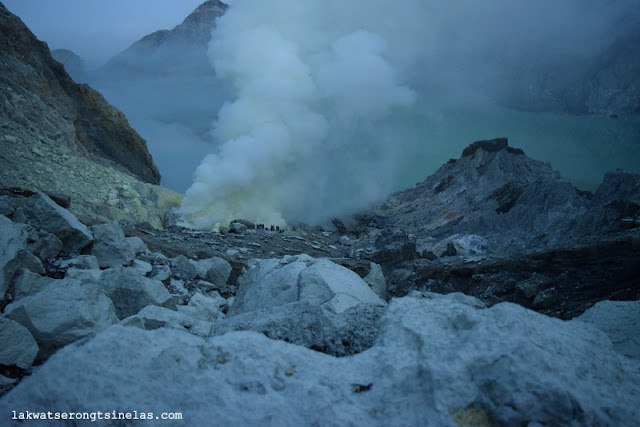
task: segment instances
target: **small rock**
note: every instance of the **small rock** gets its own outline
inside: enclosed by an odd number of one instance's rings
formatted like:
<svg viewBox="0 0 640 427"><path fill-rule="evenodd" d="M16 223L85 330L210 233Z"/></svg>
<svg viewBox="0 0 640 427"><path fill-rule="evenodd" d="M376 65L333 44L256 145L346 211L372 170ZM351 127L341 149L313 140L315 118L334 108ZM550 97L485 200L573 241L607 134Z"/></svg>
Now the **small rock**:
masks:
<svg viewBox="0 0 640 427"><path fill-rule="evenodd" d="M339 240L340 243L346 246L351 246L352 244L352 242L350 238L344 235L340 237Z"/></svg>

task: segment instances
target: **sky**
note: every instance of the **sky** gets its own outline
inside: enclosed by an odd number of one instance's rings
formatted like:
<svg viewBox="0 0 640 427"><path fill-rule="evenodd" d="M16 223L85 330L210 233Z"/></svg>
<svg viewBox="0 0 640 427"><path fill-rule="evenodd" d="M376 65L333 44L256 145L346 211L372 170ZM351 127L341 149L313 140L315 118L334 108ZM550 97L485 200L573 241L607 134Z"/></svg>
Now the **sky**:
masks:
<svg viewBox="0 0 640 427"><path fill-rule="evenodd" d="M51 50L62 48L71 50L83 58L89 68L97 67L144 36L160 29L172 29L205 0L2 0L5 6L13 13L19 16L35 35L41 40L47 42Z"/></svg>

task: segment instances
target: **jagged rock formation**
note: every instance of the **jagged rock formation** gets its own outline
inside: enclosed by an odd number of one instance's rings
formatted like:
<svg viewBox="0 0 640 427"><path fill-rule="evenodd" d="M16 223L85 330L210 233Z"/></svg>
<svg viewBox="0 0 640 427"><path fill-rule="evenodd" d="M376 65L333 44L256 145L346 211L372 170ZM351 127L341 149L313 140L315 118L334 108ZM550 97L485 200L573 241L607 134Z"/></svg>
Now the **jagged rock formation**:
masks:
<svg viewBox="0 0 640 427"><path fill-rule="evenodd" d="M217 17L221 16L227 8L226 4L218 0L208 0L195 9L182 23L171 30L159 30L144 37L106 63L100 72L108 74L125 74L138 78L159 77L171 74L211 74L212 70L207 57L207 46Z"/></svg>
<svg viewBox="0 0 640 427"><path fill-rule="evenodd" d="M640 247L637 243L640 236L640 175L619 171L608 173L595 194L577 190L548 165L529 158L520 150L509 147L506 138L475 142L464 150L460 159L450 161L425 180L412 188L390 195L383 203L357 215L357 224L351 229L350 256L379 263L384 269L390 296L402 296L416 289L443 293L459 291L480 298L488 304L511 301L547 314L569 319L580 314L595 302L604 299L640 299Z"/></svg>
<svg viewBox="0 0 640 427"><path fill-rule="evenodd" d="M67 49L56 49L51 51L52 57L63 65L70 76L78 83L85 83L87 80L87 70L83 59L73 52Z"/></svg>
<svg viewBox="0 0 640 427"><path fill-rule="evenodd" d="M549 246L567 238L556 230L566 230L577 217L585 213L590 202L589 194L579 191L552 169L550 165L529 158L520 150L509 147L506 137L493 140L476 142L465 149L459 159L450 161L425 180L412 188L391 195L380 205L364 216L360 221L366 221L366 215L373 215L385 224L415 235L419 246L418 251L433 250L431 243L436 243L439 239L456 234L481 236L494 251L531 248L532 244Z"/></svg>
<svg viewBox="0 0 640 427"><path fill-rule="evenodd" d="M626 229L625 221L635 224L635 219L640 213L637 191L640 181L637 175L621 171L607 174L603 183L595 194L579 190L547 164L527 157L522 150L509 147L506 137L492 140L475 142L465 149L460 158L451 160L422 182L409 189L392 194L381 204L359 215L359 221L364 226L377 223L400 229L415 236L418 252L430 251L439 256L447 250L446 244L450 242L455 246L454 256L458 250L465 255L489 251L495 254L500 254L551 247L587 237Z"/></svg>

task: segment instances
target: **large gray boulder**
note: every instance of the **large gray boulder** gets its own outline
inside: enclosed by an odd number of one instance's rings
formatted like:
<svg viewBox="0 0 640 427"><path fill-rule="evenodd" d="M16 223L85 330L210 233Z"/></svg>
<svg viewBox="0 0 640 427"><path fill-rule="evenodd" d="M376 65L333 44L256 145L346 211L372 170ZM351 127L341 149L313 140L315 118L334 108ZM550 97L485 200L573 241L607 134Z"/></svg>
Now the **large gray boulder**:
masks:
<svg viewBox="0 0 640 427"><path fill-rule="evenodd" d="M138 313L141 309L149 305L165 306L170 308L175 307L175 302L162 282L141 276L135 268L118 267L114 267L103 272L100 277L100 288L113 302L117 315L122 319Z"/></svg>
<svg viewBox="0 0 640 427"><path fill-rule="evenodd" d="M232 315L279 306L294 302L302 302L312 305L318 305L329 312L337 314L363 303L367 304L384 306L385 302L377 296L369 286L355 273L326 259L315 259L305 254L294 256L287 256L281 259L256 260L249 270L238 279L239 286L235 300L228 313Z"/></svg>
<svg viewBox="0 0 640 427"><path fill-rule="evenodd" d="M29 228L22 224L17 224L0 214L0 301L4 299L15 273L21 268L26 268L37 273L43 274L45 272L40 260L27 250L26 245L27 239L29 232Z"/></svg>
<svg viewBox="0 0 640 427"><path fill-rule="evenodd" d="M53 200L43 193L37 193L27 200L22 207L23 212L30 224L39 229L43 229L55 235L63 242L64 250L70 253L78 253L85 247L93 241L93 236L89 229L76 218L72 213L56 204Z"/></svg>
<svg viewBox="0 0 640 427"><path fill-rule="evenodd" d="M119 321L112 303L95 285L89 285L73 279L64 279L54 281L37 294L22 299L7 306L5 312L6 317L21 324L29 330L39 345L38 361L45 359L58 349L79 339L95 334L110 325Z"/></svg>
<svg viewBox="0 0 640 427"><path fill-rule="evenodd" d="M497 425L635 425L640 414L640 364L615 352L603 332L579 322L567 322L550 318L505 302L488 309L479 301L463 295L414 294L408 297L392 300L381 322L380 337L373 348L350 357L337 358L250 332L235 332L204 339L183 331L162 328L151 331L115 325L86 342L62 349L37 371L0 400L0 412L23 411L61 411L73 405L75 411L91 412L114 406L123 411L179 411L189 423L207 425L214 418L219 425L401 425L456 426L460 415L475 413ZM74 375L60 375L73 365ZM189 390L189 393L173 393L166 390Z"/></svg>
<svg viewBox="0 0 640 427"><path fill-rule="evenodd" d="M607 334L611 341L615 350L624 355L636 359L640 359L640 301L601 301L573 320L589 323L600 329Z"/></svg>
<svg viewBox="0 0 640 427"><path fill-rule="evenodd" d="M101 224L90 227L95 240L90 252L97 258L101 268L120 266L130 263L134 258L135 254L129 243L126 239L123 231L120 225L115 223Z"/></svg>
<svg viewBox="0 0 640 427"><path fill-rule="evenodd" d="M615 352L606 336L598 330L573 322L567 322L541 315L514 304L504 302L484 310L481 301L461 294L442 295L413 293L410 297L392 301L381 322L381 330L377 345L385 352L403 351L403 359L387 367L396 373L388 374L408 389L419 387L425 381L437 390L431 403L437 407L464 408L474 405L485 408L497 424L512 425L539 423L545 425L630 425L640 412L632 402L640 397L638 378L640 366L637 362L626 360Z"/></svg>
<svg viewBox="0 0 640 427"><path fill-rule="evenodd" d="M283 340L337 356L343 356L363 351L373 344L377 331L377 321L384 311L385 302L374 292L367 282L350 270L325 259L315 259L305 255L283 257L282 261L275 259L254 261L252 267L238 279L239 286L237 294L225 320L216 322L213 333L222 334L229 331L244 330L259 331L272 338ZM380 293L384 291L384 277L381 271L368 277Z"/></svg>
<svg viewBox="0 0 640 427"><path fill-rule="evenodd" d="M38 352L38 346L35 340L27 329L19 323L0 316L0 343L3 343L0 347L0 365L11 367L14 366L23 369L29 368L32 364Z"/></svg>

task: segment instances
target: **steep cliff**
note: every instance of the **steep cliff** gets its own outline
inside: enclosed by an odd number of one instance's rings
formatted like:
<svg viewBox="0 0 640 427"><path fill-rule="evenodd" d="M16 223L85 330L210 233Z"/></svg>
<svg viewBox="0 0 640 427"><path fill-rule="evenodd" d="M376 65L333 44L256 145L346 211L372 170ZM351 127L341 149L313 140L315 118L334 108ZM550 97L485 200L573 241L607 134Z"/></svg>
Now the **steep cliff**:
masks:
<svg viewBox="0 0 640 427"><path fill-rule="evenodd" d="M61 64L53 59L46 44L37 40L20 19L12 14L0 2L0 190L11 193L15 187L30 191L41 191L60 194L70 197L70 210L90 223L110 221L147 222L158 228L166 227L171 209L180 203L181 195L156 185L160 179L159 173L147 149L146 143L130 126L123 113L106 102L103 96L87 85L74 83Z"/></svg>
<svg viewBox="0 0 640 427"><path fill-rule="evenodd" d="M20 19L11 13L0 3L0 99L0 116L27 129L37 129L45 136L89 157L97 157L113 161L144 181L156 184L160 182L160 175L147 149L146 143L130 126L125 116L118 110L106 102L103 97L89 86L74 83L62 65L53 59L47 45L36 38Z"/></svg>

